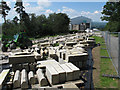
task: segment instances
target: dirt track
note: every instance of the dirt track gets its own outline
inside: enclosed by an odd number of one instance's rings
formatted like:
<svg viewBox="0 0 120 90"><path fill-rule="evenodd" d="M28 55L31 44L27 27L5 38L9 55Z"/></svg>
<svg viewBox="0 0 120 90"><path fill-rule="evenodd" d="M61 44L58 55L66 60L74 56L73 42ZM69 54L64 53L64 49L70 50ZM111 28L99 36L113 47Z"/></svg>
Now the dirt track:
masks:
<svg viewBox="0 0 120 90"><path fill-rule="evenodd" d="M100 47L95 47L95 49L94 47L92 51L93 59L93 64L94 62L93 67L93 79L94 87L97 87L95 86L99 87L100 86L96 86L99 85L99 80L100 82L99 78L100 72Z"/></svg>

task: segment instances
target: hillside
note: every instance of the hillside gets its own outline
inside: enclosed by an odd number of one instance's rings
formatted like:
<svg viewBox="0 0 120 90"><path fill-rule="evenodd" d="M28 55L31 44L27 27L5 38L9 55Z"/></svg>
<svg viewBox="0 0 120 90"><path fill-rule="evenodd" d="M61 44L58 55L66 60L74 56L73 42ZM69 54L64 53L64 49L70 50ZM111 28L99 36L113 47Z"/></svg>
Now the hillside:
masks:
<svg viewBox="0 0 120 90"><path fill-rule="evenodd" d="M92 22L91 25L92 30L94 28L104 28L107 23L108 22Z"/></svg>

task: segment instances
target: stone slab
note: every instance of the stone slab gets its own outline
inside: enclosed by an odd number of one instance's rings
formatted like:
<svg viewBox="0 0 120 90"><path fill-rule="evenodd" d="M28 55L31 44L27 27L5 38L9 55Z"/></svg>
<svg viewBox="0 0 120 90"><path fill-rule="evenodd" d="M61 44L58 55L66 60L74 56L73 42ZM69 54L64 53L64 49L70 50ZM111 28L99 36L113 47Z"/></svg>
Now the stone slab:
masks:
<svg viewBox="0 0 120 90"><path fill-rule="evenodd" d="M28 88L28 84L27 73L25 69L23 69L21 73L21 88Z"/></svg>
<svg viewBox="0 0 120 90"><path fill-rule="evenodd" d="M20 88L20 84L21 80L20 82L21 78L20 80L21 77L20 72L18 69L15 73L13 81L13 88Z"/></svg>
<svg viewBox="0 0 120 90"><path fill-rule="evenodd" d="M69 84L65 84L64 83L63 88L75 90L81 90L73 83L67 83Z"/></svg>
<svg viewBox="0 0 120 90"><path fill-rule="evenodd" d="M37 64L45 65L46 67L46 76L50 84L58 84L59 82L59 74L55 69L55 68L50 65L52 64L48 64L50 63L46 61L48 60L44 61L38 61Z"/></svg>
<svg viewBox="0 0 120 90"><path fill-rule="evenodd" d="M40 86L44 86L48 85L48 83L46 79L43 74L41 69L38 69L36 73L37 73L38 83L39 81Z"/></svg>
<svg viewBox="0 0 120 90"><path fill-rule="evenodd" d="M57 61L53 60L48 60L48 61L55 69L59 74L59 79L60 83L64 83L66 80L66 72L65 71L60 65Z"/></svg>
<svg viewBox="0 0 120 90"><path fill-rule="evenodd" d="M9 74L10 70L11 69L4 69L0 74L0 88L1 90L2 86L6 79L8 74Z"/></svg>
<svg viewBox="0 0 120 90"><path fill-rule="evenodd" d="M72 70L65 64L61 64L60 66L65 70L66 74L66 81L74 80L73 79L73 70Z"/></svg>
<svg viewBox="0 0 120 90"><path fill-rule="evenodd" d="M34 85L36 81L33 71L30 71L28 74L29 83L33 85L33 83Z"/></svg>
<svg viewBox="0 0 120 90"><path fill-rule="evenodd" d="M35 60L34 55L12 55L10 56L9 57L9 63L12 64L24 63L28 63L35 62Z"/></svg>
<svg viewBox="0 0 120 90"><path fill-rule="evenodd" d="M80 78L80 69L76 67L76 66L71 63L64 63L72 70L73 70L74 75L73 73L73 79L76 80Z"/></svg>

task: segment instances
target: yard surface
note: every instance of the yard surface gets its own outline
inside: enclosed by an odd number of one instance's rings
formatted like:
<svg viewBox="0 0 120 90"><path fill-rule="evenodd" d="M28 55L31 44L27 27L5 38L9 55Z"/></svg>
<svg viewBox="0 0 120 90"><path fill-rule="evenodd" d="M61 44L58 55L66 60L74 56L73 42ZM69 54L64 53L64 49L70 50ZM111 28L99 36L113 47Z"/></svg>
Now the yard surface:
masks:
<svg viewBox="0 0 120 90"><path fill-rule="evenodd" d="M94 65L93 66L94 70L93 68L93 77L94 87L97 88L118 88L118 79L106 77L102 77L103 74L116 75L117 75L116 71L112 63L111 59L107 58L101 58L101 56L105 56L109 57L107 50L105 49L106 47L105 43L103 38L99 37L93 36L94 39L95 37L96 43L100 43L101 45L102 46L95 47L92 52L93 56Z"/></svg>

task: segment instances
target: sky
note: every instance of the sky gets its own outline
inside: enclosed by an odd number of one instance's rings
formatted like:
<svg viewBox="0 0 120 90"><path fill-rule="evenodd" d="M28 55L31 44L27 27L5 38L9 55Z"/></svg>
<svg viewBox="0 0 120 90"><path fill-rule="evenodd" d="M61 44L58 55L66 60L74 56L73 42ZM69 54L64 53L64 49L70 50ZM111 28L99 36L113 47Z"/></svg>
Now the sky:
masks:
<svg viewBox="0 0 120 90"><path fill-rule="evenodd" d="M106 3L106 0L97 0L99 1L95 0L56 0L58 1L52 0L32 0L34 1L30 0L23 0L23 4L25 8L25 11L30 14L31 13L35 13L37 15L45 14L48 18L49 14L54 13L65 13L67 14L69 18L73 18L79 16L84 16L92 19L92 21L101 21L100 17L102 16L101 12L103 8L103 7ZM15 5L15 1L17 0L5 0L7 3L11 8L11 9L8 14L7 19L11 19L11 20L16 16L20 17L19 16L15 11L14 7ZM4 22L3 21L3 18L2 20L0 16L0 23Z"/></svg>

